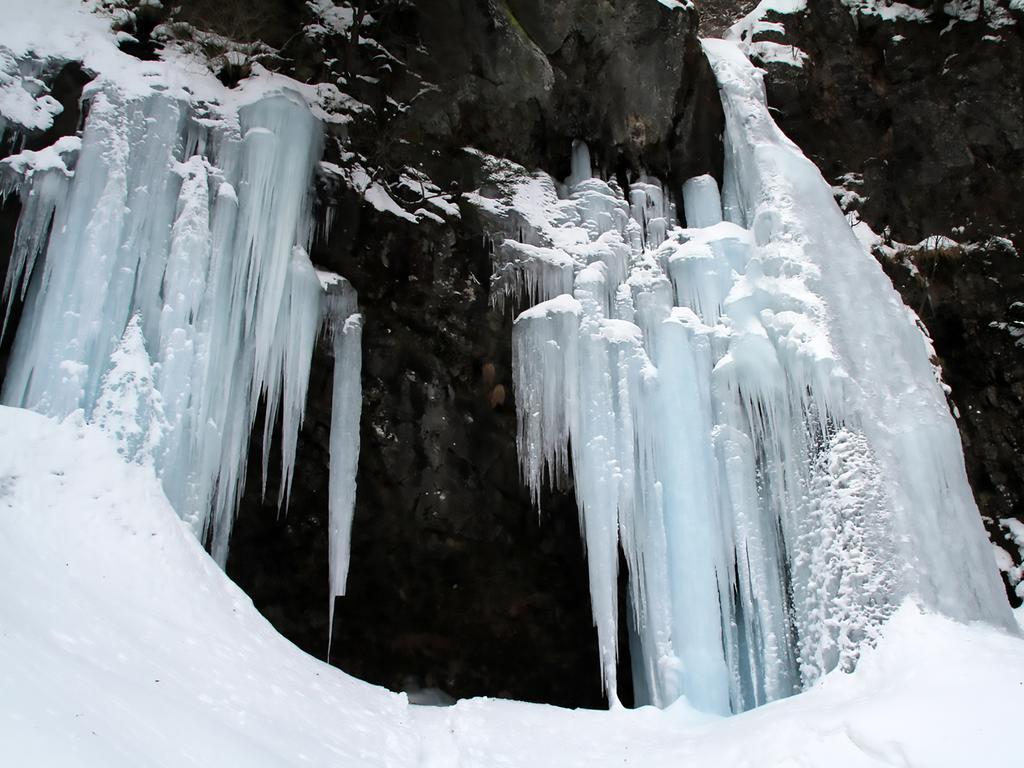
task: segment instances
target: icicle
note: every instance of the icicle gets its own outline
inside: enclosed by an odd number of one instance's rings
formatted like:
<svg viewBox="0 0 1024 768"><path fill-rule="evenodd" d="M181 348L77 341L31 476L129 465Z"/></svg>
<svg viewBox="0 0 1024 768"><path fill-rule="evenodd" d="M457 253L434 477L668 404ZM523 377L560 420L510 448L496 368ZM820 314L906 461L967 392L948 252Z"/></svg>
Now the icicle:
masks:
<svg viewBox="0 0 1024 768"><path fill-rule="evenodd" d="M727 295L732 286L733 276L729 264L720 259L707 242L692 241L681 245L664 249L662 253L667 256L667 271L672 281L677 305L693 309L706 324L713 325L718 322Z"/></svg>
<svg viewBox="0 0 1024 768"><path fill-rule="evenodd" d="M332 344L334 359L332 410L330 434L329 520L329 650L333 632L334 599L345 594L350 555L351 530L355 506L357 466L360 442L359 427L361 408L361 339L362 319L357 310L355 292L346 280L340 279L327 288L324 313L325 332Z"/></svg>
<svg viewBox="0 0 1024 768"><path fill-rule="evenodd" d="M672 207L666 204L663 186L658 180L645 177L640 181L630 185L630 214L633 220L639 223L643 232L643 241L646 248L655 249L665 241L672 218Z"/></svg>
<svg viewBox="0 0 1024 768"><path fill-rule="evenodd" d="M704 175L689 179L684 184L682 190L684 202L684 211L687 227L692 228L703 228L710 227L722 221L722 205L717 183L711 175Z"/></svg>
<svg viewBox="0 0 1024 768"><path fill-rule="evenodd" d="M817 170L770 122L758 72L728 43L705 41L727 114L724 194L710 175L690 179L682 186L687 228L667 230L673 215L654 179L632 184L628 205L610 184L589 177L589 158L575 145L570 199L576 211L551 237L570 258L546 290L533 289L531 297L548 298L574 271L573 293L544 301L516 318L513 341L520 466L535 503L544 481L559 487L571 470L585 544L603 682L614 706L618 627L617 567L620 545L629 569L629 632L637 699L665 706L681 695L707 712L737 712L792 694L834 668L849 669L900 600L910 594L955 617L1012 625L965 479L956 431L928 363L926 346L876 262L860 247Z"/></svg>
<svg viewBox="0 0 1024 768"><path fill-rule="evenodd" d="M160 288L163 304L158 323L157 345L160 350L157 386L163 397L166 417L169 425L159 464L165 488L177 510L195 512L191 438L197 416L192 407L192 399L202 390L195 385L201 380L199 355L205 353L196 320L204 298L211 248L208 183L207 168L201 158L193 157L175 169L182 179L177 205L177 214L171 232L171 244Z"/></svg>
<svg viewBox="0 0 1024 768"><path fill-rule="evenodd" d="M588 145L582 141L576 140L572 142L571 159L571 167L570 176L567 182L568 187L573 187L593 177L591 157Z"/></svg>
<svg viewBox="0 0 1024 768"><path fill-rule="evenodd" d="M269 449L276 421L277 405L280 401L282 416L281 451L282 455L281 480L278 505L286 505L290 492L296 455L298 433L303 420L312 356L321 321L320 301L322 288L316 273L304 249L295 245L292 255L283 307L286 321L277 323L275 345L281 354L272 362L269 378L276 383L267 390L280 389L282 398L268 397L263 442L263 477L265 486L269 456Z"/></svg>
<svg viewBox="0 0 1024 768"><path fill-rule="evenodd" d="M25 151L0 161L0 203L15 191L19 194L22 210L15 231L15 239L0 300L6 305L0 339L5 337L11 311L16 300L24 300L37 261L44 252L55 212L66 198L81 141L76 137L65 137L43 152Z"/></svg>
<svg viewBox="0 0 1024 768"><path fill-rule="evenodd" d="M494 260L495 270L491 287L491 302L499 312L504 312L507 304L513 306L524 296L528 307L572 290L575 261L562 249L535 246L507 239L497 247Z"/></svg>
<svg viewBox="0 0 1024 768"><path fill-rule="evenodd" d="M64 139L46 151L9 158L5 167L18 172L23 209L4 298L8 313L16 293L26 300L4 386L3 401L60 417L81 408L88 417L109 419L108 411L94 412L107 391L104 376L123 337L140 343L154 362L152 377L166 423L160 442L146 447L174 507L224 565L237 499L244 480L251 428L261 401L267 405L266 449L282 408L282 503L288 498L322 293L305 250L312 234L311 185L322 142L322 127L299 95L283 90L239 109L237 121L197 119L193 106L157 91L130 96L99 80L86 92L91 106L81 139ZM132 316L139 332L124 337Z"/></svg>
<svg viewBox="0 0 1024 768"><path fill-rule="evenodd" d="M568 446L577 415L577 355L579 324L582 307L572 296L563 295L542 303L520 314L514 323L512 363L515 378L516 411L518 415L517 445L521 475L538 507L545 473L551 486L561 487L569 472Z"/></svg>
<svg viewBox="0 0 1024 768"><path fill-rule="evenodd" d="M609 184L599 179L586 179L573 186L570 198L574 203L582 225L593 240L608 232L623 233L629 220L629 210L624 200L613 191Z"/></svg>

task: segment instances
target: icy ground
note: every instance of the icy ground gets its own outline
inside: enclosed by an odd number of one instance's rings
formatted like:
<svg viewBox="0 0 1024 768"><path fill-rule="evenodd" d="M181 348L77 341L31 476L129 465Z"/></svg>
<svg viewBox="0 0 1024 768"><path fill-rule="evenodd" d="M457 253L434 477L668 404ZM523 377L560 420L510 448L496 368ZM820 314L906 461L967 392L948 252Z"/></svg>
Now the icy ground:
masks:
<svg viewBox="0 0 1024 768"><path fill-rule="evenodd" d="M865 654L855 674L832 673L810 691L731 718L719 719L694 714L681 702L667 710L574 711L508 701L475 699L447 708L409 706L404 696L365 684L302 653L276 633L202 549L171 508L150 468L124 462L104 433L73 418L61 424L24 410L0 408L0 762L12 767L269 766L553 766L850 766L950 767L1012 765L1021 753L1015 736L1024 689L1024 641L987 626L965 626L905 605L887 626L880 647Z"/></svg>

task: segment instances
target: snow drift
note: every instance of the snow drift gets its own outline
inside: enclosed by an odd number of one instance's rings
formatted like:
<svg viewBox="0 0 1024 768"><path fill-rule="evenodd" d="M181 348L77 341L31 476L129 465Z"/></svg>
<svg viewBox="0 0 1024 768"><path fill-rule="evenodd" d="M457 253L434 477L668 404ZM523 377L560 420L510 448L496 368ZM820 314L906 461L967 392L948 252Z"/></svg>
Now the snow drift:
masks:
<svg viewBox="0 0 1024 768"><path fill-rule="evenodd" d="M61 423L27 411L0 407L0 624L0 740L4 765L124 768L143 766L331 766L466 768L500 765L545 768L644 765L868 767L897 763L917 768L1010 764L1018 752L1013 738L1024 675L1024 641L986 625L967 626L905 604L889 621L877 648L865 652L854 675L834 671L806 693L730 718L695 714L681 701L666 710L573 711L506 701L473 699L445 708L409 706L405 697L360 682L298 650L279 635L209 557L171 507L152 468L123 460L110 436L75 415Z"/></svg>

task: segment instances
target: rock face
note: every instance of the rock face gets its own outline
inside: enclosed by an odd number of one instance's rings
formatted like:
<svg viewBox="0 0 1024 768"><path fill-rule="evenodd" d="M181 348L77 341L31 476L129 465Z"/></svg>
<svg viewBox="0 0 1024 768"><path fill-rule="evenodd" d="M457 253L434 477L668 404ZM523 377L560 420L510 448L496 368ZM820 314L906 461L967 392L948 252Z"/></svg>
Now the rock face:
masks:
<svg viewBox="0 0 1024 768"><path fill-rule="evenodd" d="M336 604L331 662L366 680L396 689L439 688L454 696L488 695L595 708L604 704L576 504L571 492L546 496L539 515L520 482L515 445L516 422L511 375L511 311L498 312L490 306L491 243L502 236L459 196L488 182L467 146L566 177L573 138L587 139L606 172L625 181L646 172L673 181L720 169L722 116L712 75L696 41L694 16L653 1L614 0L596 8L585 2L425 0L380 6L360 29L381 46L351 48L349 35L296 43L293 73L316 81L340 76L373 113L361 113L328 148L328 158L341 165L355 151L397 201L412 211L418 203L398 181L409 168L426 174L461 210L415 224L365 203L350 183L328 185L322 190L321 205L336 211L332 236L312 253L314 263L345 275L355 286L365 318L361 446L348 594ZM301 434L291 510L281 518L249 483L232 543L228 572L284 634L311 653L324 656L327 642L326 524L331 365L328 349L321 349L314 360L306 424ZM621 699L631 700L628 658L622 659ZM259 445L253 445L252 477L259 471ZM272 477L266 498L277 498Z"/></svg>
<svg viewBox="0 0 1024 768"><path fill-rule="evenodd" d="M825 177L857 194L844 198L874 231L910 244L938 234L976 244L962 247L940 243L900 251L895 259L880 255L882 264L909 307L917 312L932 337L960 427L969 477L992 540L1021 564L1020 546L1009 534L1012 520L1024 520L1024 476L1020 473L1024 432L1021 416L1024 348L1018 343L1024 294L1018 252L1024 245L1024 197L1020 193L1024 135L1024 13L1003 2L904 5L818 0L793 13L769 12L747 43L765 42L793 46L807 55L801 68L763 58L767 96L780 125L818 165ZM1022 602L1009 576L1006 587L1013 605Z"/></svg>
<svg viewBox="0 0 1024 768"><path fill-rule="evenodd" d="M920 20L890 19L877 13L850 13L854 2L819 0L797 14L767 14L764 19L782 24L785 32L767 31L755 36L755 40L780 42L800 49L809 57L804 67L765 62L767 95L781 127L821 168L826 178L835 179L846 173L861 174L868 199L860 212L878 233L889 227L895 239L913 244L932 234L950 234L969 239L983 239L991 234L1020 239L1024 200L1019 193L1019 169L1024 161L1024 79L1008 74L1024 72L1023 14L987 0L988 18L971 21L971 12L952 17L942 10L942 4L921 3ZM885 10L884 2L860 4Z"/></svg>
<svg viewBox="0 0 1024 768"><path fill-rule="evenodd" d="M365 315L361 444L348 594L337 601L331 662L366 680L396 689L439 688L454 696L497 695L576 706L602 705L585 567L572 495L551 497L539 517L519 483L510 369L511 316L494 313L488 303L489 257L480 234L421 227L354 205L353 218L314 259L346 272L358 290ZM278 521L273 503L262 504L252 491L244 499L227 570L282 632L308 651L323 656L327 645L326 533L328 440L332 362L323 348L314 359L306 424L301 435L291 511ZM258 471L258 452L253 454L252 472Z"/></svg>
<svg viewBox="0 0 1024 768"><path fill-rule="evenodd" d="M513 0L482 3L471 0L432 0L417 3L423 47L410 57L410 67L440 87L425 98L416 117L431 138L448 141L450 132L458 142L512 159L528 167L542 166L563 177L568 168L568 147L573 139L587 140L596 150L597 160L611 172L645 169L680 183L707 162L707 150L713 146L715 121L706 116L716 111L717 93L696 39L694 15L653 2L611 0L596 7L588 0Z"/></svg>

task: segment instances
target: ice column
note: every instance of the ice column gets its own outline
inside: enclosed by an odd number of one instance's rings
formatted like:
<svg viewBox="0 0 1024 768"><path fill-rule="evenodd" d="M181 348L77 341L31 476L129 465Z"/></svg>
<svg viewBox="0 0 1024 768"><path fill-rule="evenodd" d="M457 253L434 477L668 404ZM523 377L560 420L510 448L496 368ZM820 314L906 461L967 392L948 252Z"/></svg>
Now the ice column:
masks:
<svg viewBox="0 0 1024 768"><path fill-rule="evenodd" d="M362 318L357 312L356 295L350 284L341 277L328 286L325 304L325 332L333 347L334 363L330 438L329 513L329 646L333 630L333 612L336 597L344 595L349 567L351 532L356 496L356 476L360 443L359 428L361 408L361 342Z"/></svg>
<svg viewBox="0 0 1024 768"><path fill-rule="evenodd" d="M64 139L41 153L24 152L3 162L3 194L18 191L24 204L3 299L8 307L23 297L25 304L3 390L3 402L62 417L77 409L124 437L126 456L152 462L174 507L221 564L225 564L237 500L245 479L250 434L258 412L264 408L263 481L265 485L270 442L280 424L282 452L280 503L286 504L292 480L298 432L304 411L310 364L326 304L330 333L344 361L340 369L332 453L339 457L331 472L332 499L353 494L358 416L358 321L345 322L354 311L354 294L349 287L345 316L325 292L307 254L312 234L311 180L321 153L322 127L298 92L283 88L236 109L197 106L156 89L132 96L99 79L85 92L91 106L81 139ZM347 546L347 526L339 538L331 552ZM332 503L332 510L351 507L350 501ZM138 422L133 429L125 422L134 412Z"/></svg>
<svg viewBox="0 0 1024 768"><path fill-rule="evenodd" d="M571 153L571 168L570 177L568 182L570 186L575 186L593 177L592 164L591 157L588 145L584 142L578 140L573 142Z"/></svg>
<svg viewBox="0 0 1024 768"><path fill-rule="evenodd" d="M852 669L862 649L907 595L957 618L1013 626L964 473L960 444L920 331L873 258L858 243L817 170L770 121L757 72L733 45L705 41L720 86L727 123L724 195L710 175L687 180L682 189L687 228L677 228L657 180L641 179L623 194L613 183L584 176L582 146L574 145L574 182L553 208L543 263L561 267L539 287L518 292L541 302L519 314L512 333L521 472L538 504L543 483L562 485L571 471L587 555L592 606L606 691L614 705L619 613L627 612L637 702L665 706L681 695L706 712L733 713L793 694L834 668ZM629 606L617 605L618 548L629 568ZM503 249L524 267L538 256L506 242ZM572 291L551 297L568 279L572 269Z"/></svg>
<svg viewBox="0 0 1024 768"><path fill-rule="evenodd" d="M891 529L900 561L896 592L911 592L926 604L961 620L986 620L1012 628L1012 618L991 560L990 549L966 477L958 433L935 375L919 328L877 263L864 252L831 197L829 186L812 164L773 122L766 107L760 74L733 44L708 40L704 45L719 83L726 120L725 210L731 220L753 228L757 240L803 268L808 291L828 308L826 332L849 381L840 390L845 419L853 424L856 443L830 436L828 452L848 455L854 443L867 447L871 458L861 476L875 476L883 495L866 506L877 509L872 526L881 518ZM786 330L786 340L796 338L804 329L792 324ZM837 396L826 405L835 412Z"/></svg>

